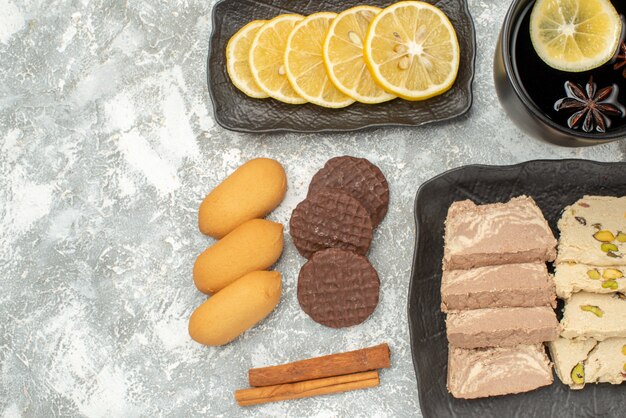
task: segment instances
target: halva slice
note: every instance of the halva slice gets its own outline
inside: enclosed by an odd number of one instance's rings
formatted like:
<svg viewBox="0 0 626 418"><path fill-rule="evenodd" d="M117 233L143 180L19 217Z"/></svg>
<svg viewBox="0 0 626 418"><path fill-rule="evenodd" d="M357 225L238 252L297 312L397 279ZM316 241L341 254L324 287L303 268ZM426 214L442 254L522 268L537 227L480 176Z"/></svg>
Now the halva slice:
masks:
<svg viewBox="0 0 626 418"><path fill-rule="evenodd" d="M549 306L556 307L556 298L554 282L548 273L545 263L528 263L481 267L467 270L443 271L441 291L442 303L441 308L443 312L484 308Z"/></svg>
<svg viewBox="0 0 626 418"><path fill-rule="evenodd" d="M445 241L443 265L444 270L469 269L484 266L520 263L553 261L556 256L556 240L540 209L531 197L521 196L512 199L507 203L500 203L477 205L469 200L455 202L450 206L445 224Z"/></svg>
<svg viewBox="0 0 626 418"><path fill-rule="evenodd" d="M499 347L493 348L467 349L449 347L447 387L449 392L456 398L471 399L527 392L553 383L552 367L542 344L534 344L503 348Z"/></svg>
<svg viewBox="0 0 626 418"><path fill-rule="evenodd" d="M448 341L453 346L463 348L497 347L514 346L520 344L533 344L556 340L559 334L559 324L554 311L551 307L539 307L523 308L518 307L514 308L490 308L448 313L446 321Z"/></svg>
<svg viewBox="0 0 626 418"><path fill-rule="evenodd" d="M556 287L556 292L558 297L564 299L570 298L573 293L581 292L598 293L610 293L617 292L626 293L626 266L593 266L582 264L557 264L554 279Z"/></svg>
<svg viewBox="0 0 626 418"><path fill-rule="evenodd" d="M626 380L626 338L613 338L598 343L596 347L591 352L586 364L586 382L589 383L595 382L602 383L620 384Z"/></svg>
<svg viewBox="0 0 626 418"><path fill-rule="evenodd" d="M557 374L562 383L568 385L573 389L583 389L585 381L585 375L584 364L590 351L596 346L597 342L591 339L581 340L573 340L560 338L555 341L547 343L554 363Z"/></svg>
<svg viewBox="0 0 626 418"><path fill-rule="evenodd" d="M559 378L564 384L569 385L571 389L582 389L586 383L605 383L620 384L626 380L626 338L611 338L598 342L592 339L582 340L573 340L560 338L556 341L549 343L550 352Z"/></svg>
<svg viewBox="0 0 626 418"><path fill-rule="evenodd" d="M614 337L626 337L626 298L622 293L604 294L599 294L580 292L572 295L566 302L561 323L562 329L561 336L568 339L579 338L591 338L600 341Z"/></svg>
<svg viewBox="0 0 626 418"><path fill-rule="evenodd" d="M613 266L626 265L626 197L592 196L585 196L570 206L566 207L562 216L558 223L560 234L557 263L576 263L600 266Z"/></svg>

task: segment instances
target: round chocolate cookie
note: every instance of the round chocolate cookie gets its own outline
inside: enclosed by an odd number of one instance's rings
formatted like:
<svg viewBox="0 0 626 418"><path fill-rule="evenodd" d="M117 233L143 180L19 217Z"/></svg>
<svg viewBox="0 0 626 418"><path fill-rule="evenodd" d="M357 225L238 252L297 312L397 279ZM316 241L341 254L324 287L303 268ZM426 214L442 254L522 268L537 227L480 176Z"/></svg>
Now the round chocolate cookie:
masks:
<svg viewBox="0 0 626 418"><path fill-rule="evenodd" d="M380 281L376 271L367 258L351 251L340 249L329 249L315 253L302 268L299 274L297 290L298 300L301 307L313 320L323 325L334 328L348 327L359 324L366 320L376 308L379 298Z"/></svg>
<svg viewBox="0 0 626 418"><path fill-rule="evenodd" d="M366 159L346 156L329 159L324 167L314 175L309 186L309 195L313 194L324 188L334 188L343 190L359 201L368 210L374 227L378 226L387 213L389 201L389 188L386 178L379 168Z"/></svg>
<svg viewBox="0 0 626 418"><path fill-rule="evenodd" d="M328 248L341 248L351 250L363 255L367 253L371 243L373 229L369 213L360 203L359 201L343 191L335 189L326 189L311 195L297 205L292 214L290 221L290 231L294 244L302 256L309 258L316 252Z"/></svg>

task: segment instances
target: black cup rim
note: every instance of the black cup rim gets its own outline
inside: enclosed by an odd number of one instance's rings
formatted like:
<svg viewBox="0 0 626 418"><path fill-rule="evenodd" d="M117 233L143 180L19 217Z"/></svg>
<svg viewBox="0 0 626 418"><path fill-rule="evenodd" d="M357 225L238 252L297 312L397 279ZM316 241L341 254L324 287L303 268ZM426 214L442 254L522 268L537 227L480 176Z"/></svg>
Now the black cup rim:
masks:
<svg viewBox="0 0 626 418"><path fill-rule="evenodd" d="M522 84L517 72L513 66L513 58L510 46L514 29L514 25L517 21L514 17L515 12L521 3L528 0L514 0L508 10L504 21L502 33L501 51L504 63L506 75L515 93L524 105L532 114L535 117L548 126L564 135L577 139L589 141L596 143L603 141L610 141L626 137L626 126L615 131L602 134L600 133L587 133L566 128L547 117L537 106L527 93Z"/></svg>

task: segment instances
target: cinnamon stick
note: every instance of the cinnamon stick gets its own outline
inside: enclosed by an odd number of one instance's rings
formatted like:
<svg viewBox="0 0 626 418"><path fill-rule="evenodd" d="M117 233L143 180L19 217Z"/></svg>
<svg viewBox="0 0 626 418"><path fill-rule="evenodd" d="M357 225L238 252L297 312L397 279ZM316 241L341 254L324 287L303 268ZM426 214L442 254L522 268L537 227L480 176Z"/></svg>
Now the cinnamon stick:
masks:
<svg viewBox="0 0 626 418"><path fill-rule="evenodd" d="M248 406L271 402L344 392L354 390L378 386L379 384L379 376L378 371L371 371L367 372L325 378L272 386L259 387L239 390L235 391L235 399L240 406Z"/></svg>
<svg viewBox="0 0 626 418"><path fill-rule="evenodd" d="M390 351L387 343L354 351L329 355L280 365L260 368L249 369L249 385L258 387L283 384L315 379L344 375L390 367Z"/></svg>

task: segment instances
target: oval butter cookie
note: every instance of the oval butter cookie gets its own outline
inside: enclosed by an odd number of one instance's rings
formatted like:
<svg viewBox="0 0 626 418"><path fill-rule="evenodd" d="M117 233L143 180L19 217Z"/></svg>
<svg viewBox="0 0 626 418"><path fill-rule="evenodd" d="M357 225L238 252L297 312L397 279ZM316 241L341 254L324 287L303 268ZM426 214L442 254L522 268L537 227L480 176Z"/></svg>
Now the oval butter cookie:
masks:
<svg viewBox="0 0 626 418"><path fill-rule="evenodd" d="M231 284L210 298L196 309L191 316L189 323L189 333L192 338L199 343L211 346L217 346L227 344L270 314L279 302L282 288L280 273L275 271L256 271L247 274Z"/></svg>
<svg viewBox="0 0 626 418"><path fill-rule="evenodd" d="M261 219L254 219L244 223L222 239L208 248L197 258L193 270L193 278L197 288L203 293L212 294L217 292L249 272L267 269L277 261L283 251L283 228L281 224Z"/></svg>
<svg viewBox="0 0 626 418"><path fill-rule="evenodd" d="M287 180L285 171L281 164L272 159L264 158L257 158L243 164L206 196L199 209L199 228L202 233L220 239L246 221L256 218L261 218L278 206L285 196L287 185Z"/></svg>

